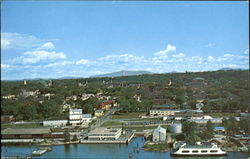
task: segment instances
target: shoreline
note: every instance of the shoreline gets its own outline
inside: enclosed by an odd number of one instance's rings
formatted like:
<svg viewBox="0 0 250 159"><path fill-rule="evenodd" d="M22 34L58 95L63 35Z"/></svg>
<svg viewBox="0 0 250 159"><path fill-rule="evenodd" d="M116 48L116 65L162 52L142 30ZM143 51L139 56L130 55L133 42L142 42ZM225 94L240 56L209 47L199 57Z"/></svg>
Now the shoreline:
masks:
<svg viewBox="0 0 250 159"><path fill-rule="evenodd" d="M20 146L24 145L28 145L35 146L33 145L40 146L58 146L62 145L77 144L121 144L119 140L119 142L112 142L108 141L108 142L103 141L98 143L98 141L87 142L85 143L80 141L82 140L76 140L78 141L72 141L68 142L62 141L49 141L48 143L42 142L11 142L13 143L7 142L5 143L1 141L1 146L10 145L20 145ZM249 147L240 147L235 145L232 147L231 145L225 146L225 145L221 147L224 151L229 152L250 152L250 151ZM167 152L171 150L168 148L164 149L160 149L152 146L152 145L145 144L139 149L145 150L143 151L160 152ZM130 139L130 141L134 138L138 136L139 135L136 135ZM149 147L144 147L145 145ZM125 142L128 143L130 142ZM124 144L123 142L122 144Z"/></svg>

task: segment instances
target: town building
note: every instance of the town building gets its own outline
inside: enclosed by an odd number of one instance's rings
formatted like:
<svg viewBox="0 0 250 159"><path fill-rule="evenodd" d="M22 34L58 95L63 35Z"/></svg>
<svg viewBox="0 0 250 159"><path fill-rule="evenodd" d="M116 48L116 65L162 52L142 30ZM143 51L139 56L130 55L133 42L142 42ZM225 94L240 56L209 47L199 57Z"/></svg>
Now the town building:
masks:
<svg viewBox="0 0 250 159"><path fill-rule="evenodd" d="M197 123L198 124L205 124L209 121L210 121L215 124L219 124L222 123L222 118L217 118L207 119L203 118L205 119L188 119L188 121Z"/></svg>
<svg viewBox="0 0 250 159"><path fill-rule="evenodd" d="M14 121L14 116L12 115L1 115L1 123L9 123Z"/></svg>
<svg viewBox="0 0 250 159"><path fill-rule="evenodd" d="M108 101L104 101L99 104L99 108L102 109L106 109L106 110L111 108L114 104L114 101L112 100L106 100Z"/></svg>
<svg viewBox="0 0 250 159"><path fill-rule="evenodd" d="M39 90L31 91L27 91L24 89L23 89L20 94L22 96L26 97L39 95L40 94Z"/></svg>
<svg viewBox="0 0 250 159"><path fill-rule="evenodd" d="M43 121L43 126L47 126L58 127L66 126L66 125L68 122L68 120L51 120L49 121Z"/></svg>
<svg viewBox="0 0 250 159"><path fill-rule="evenodd" d="M90 114L83 114L82 117L82 121L83 123L87 123L87 124L91 122L92 118L92 115Z"/></svg>
<svg viewBox="0 0 250 159"><path fill-rule="evenodd" d="M116 140L121 136L122 132L122 128L97 128L93 130L88 133L88 139L91 140Z"/></svg>
<svg viewBox="0 0 250 159"><path fill-rule="evenodd" d="M83 118L82 109L69 109L69 124L73 126L81 125L83 121Z"/></svg>
<svg viewBox="0 0 250 159"><path fill-rule="evenodd" d="M152 137L153 141L154 142L164 142L166 139L166 129L165 129L161 127L160 128L160 124L155 130L154 128L153 135L153 139Z"/></svg>
<svg viewBox="0 0 250 159"><path fill-rule="evenodd" d="M160 117L169 116L174 116L176 111L178 110L166 109L151 109L150 112L150 116Z"/></svg>
<svg viewBox="0 0 250 159"><path fill-rule="evenodd" d="M214 132L217 134L225 134L226 131L224 127L220 126L216 126L215 128L214 126Z"/></svg>
<svg viewBox="0 0 250 159"><path fill-rule="evenodd" d="M179 107L174 104L164 104L160 105L155 105L151 108L154 109L160 109L158 110L165 109L178 109Z"/></svg>
<svg viewBox="0 0 250 159"><path fill-rule="evenodd" d="M191 119L203 119L203 117L204 115L202 110L178 110L175 112L175 116L174 119L176 120Z"/></svg>
<svg viewBox="0 0 250 159"><path fill-rule="evenodd" d="M3 99L6 99L14 100L18 99L14 96L16 95L9 95L5 96L2 96Z"/></svg>
<svg viewBox="0 0 250 159"><path fill-rule="evenodd" d="M204 78L200 77L197 77L193 79L188 83L189 86L192 90L203 89L205 86L206 85L208 84L206 83Z"/></svg>
<svg viewBox="0 0 250 159"><path fill-rule="evenodd" d="M104 110L100 109L97 109L95 112L95 116L98 117L105 115L104 114Z"/></svg>

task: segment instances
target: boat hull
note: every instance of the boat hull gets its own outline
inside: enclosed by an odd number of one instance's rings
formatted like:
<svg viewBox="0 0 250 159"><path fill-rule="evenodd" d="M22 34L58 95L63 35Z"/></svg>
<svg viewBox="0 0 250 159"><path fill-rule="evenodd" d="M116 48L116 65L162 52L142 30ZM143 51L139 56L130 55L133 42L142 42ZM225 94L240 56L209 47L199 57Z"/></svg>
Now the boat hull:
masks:
<svg viewBox="0 0 250 159"><path fill-rule="evenodd" d="M219 151L221 152L213 153L209 153L211 152L205 153L199 153L201 152L197 153L184 153L180 152L183 150L180 150L176 152L173 152L171 149L171 155L176 156L226 156L227 154L227 153L221 150Z"/></svg>

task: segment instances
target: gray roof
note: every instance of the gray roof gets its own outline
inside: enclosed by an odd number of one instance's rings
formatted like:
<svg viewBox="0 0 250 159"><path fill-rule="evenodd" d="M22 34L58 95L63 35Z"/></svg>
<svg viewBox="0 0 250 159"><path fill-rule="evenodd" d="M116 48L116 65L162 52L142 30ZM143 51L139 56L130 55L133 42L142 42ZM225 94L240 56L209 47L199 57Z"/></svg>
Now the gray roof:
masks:
<svg viewBox="0 0 250 159"><path fill-rule="evenodd" d="M160 128L160 124L155 130L154 128L154 133L159 133L157 132L166 133L166 129L165 129L161 127Z"/></svg>
<svg viewBox="0 0 250 159"><path fill-rule="evenodd" d="M6 129L2 131L1 132L2 135L13 135L17 134L15 135L31 134L48 134L50 131L50 129L43 129L45 128L41 129L13 129L10 128Z"/></svg>
<svg viewBox="0 0 250 159"><path fill-rule="evenodd" d="M82 117L85 118L92 118L92 115L90 114L83 114Z"/></svg>

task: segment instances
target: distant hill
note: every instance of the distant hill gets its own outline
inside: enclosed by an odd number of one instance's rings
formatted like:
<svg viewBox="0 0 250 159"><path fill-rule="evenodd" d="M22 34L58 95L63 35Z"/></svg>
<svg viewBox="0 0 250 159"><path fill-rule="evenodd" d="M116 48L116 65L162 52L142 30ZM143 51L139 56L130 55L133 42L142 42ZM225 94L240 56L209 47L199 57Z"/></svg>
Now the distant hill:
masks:
<svg viewBox="0 0 250 159"><path fill-rule="evenodd" d="M227 68L222 68L218 70L224 71L235 70L245 70L243 69L237 68L233 68L225 67Z"/></svg>
<svg viewBox="0 0 250 159"><path fill-rule="evenodd" d="M92 76L93 77L112 77L127 76L139 75L148 74L152 74L151 72L147 71L118 71L120 72L116 72L104 74Z"/></svg>

